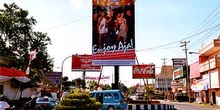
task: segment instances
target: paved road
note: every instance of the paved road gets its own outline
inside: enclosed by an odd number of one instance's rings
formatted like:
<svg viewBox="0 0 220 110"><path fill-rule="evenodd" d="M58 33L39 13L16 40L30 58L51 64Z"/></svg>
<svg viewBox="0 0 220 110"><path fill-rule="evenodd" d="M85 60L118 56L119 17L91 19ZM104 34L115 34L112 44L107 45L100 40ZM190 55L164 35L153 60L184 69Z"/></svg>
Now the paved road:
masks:
<svg viewBox="0 0 220 110"><path fill-rule="evenodd" d="M173 102L161 100L159 100L161 103L166 104L173 104L176 109L177 107L177 110L220 110L220 106L217 106L205 105L193 103L181 102Z"/></svg>

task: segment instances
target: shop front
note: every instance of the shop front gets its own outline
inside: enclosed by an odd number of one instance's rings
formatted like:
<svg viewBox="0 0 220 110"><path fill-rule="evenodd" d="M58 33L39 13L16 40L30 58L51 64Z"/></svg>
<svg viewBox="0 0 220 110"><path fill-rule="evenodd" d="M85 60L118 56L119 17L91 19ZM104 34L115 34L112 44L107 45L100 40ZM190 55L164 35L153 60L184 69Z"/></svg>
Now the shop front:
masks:
<svg viewBox="0 0 220 110"><path fill-rule="evenodd" d="M207 103L208 101L208 88L209 82L208 84L208 79L207 78L205 79L200 79L196 80L196 79L192 82L194 82L191 86L192 91L196 92L195 93L195 98L196 102L201 103Z"/></svg>

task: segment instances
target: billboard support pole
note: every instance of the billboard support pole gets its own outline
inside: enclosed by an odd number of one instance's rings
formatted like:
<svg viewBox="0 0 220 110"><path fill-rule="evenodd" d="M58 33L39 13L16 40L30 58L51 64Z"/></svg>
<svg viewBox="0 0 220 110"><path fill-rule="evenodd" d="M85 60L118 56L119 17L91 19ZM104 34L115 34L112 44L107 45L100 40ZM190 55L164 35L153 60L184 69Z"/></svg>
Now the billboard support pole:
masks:
<svg viewBox="0 0 220 110"><path fill-rule="evenodd" d="M85 69L83 70L82 79L83 79L83 85L82 85L82 88L84 88L85 89L86 86L85 77L86 76L86 70ZM85 85L83 86L83 85ZM85 87L84 87L85 86Z"/></svg>
<svg viewBox="0 0 220 110"><path fill-rule="evenodd" d="M115 74L114 76L115 76L114 80L115 78L115 83L114 81L115 85L115 89L119 89L119 66L114 66L114 70Z"/></svg>

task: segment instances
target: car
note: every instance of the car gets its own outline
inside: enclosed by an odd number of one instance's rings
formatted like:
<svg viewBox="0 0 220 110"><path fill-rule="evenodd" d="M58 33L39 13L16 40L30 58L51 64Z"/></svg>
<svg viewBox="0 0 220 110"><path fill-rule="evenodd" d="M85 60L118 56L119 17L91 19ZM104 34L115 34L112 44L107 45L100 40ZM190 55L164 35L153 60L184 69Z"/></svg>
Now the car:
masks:
<svg viewBox="0 0 220 110"><path fill-rule="evenodd" d="M50 110L54 109L57 104L57 103L53 98L45 96L46 97L40 97L36 99L36 105L40 105L41 107L42 108L46 110Z"/></svg>
<svg viewBox="0 0 220 110"><path fill-rule="evenodd" d="M5 101L0 101L0 110L4 110L11 107L10 106L6 101Z"/></svg>
<svg viewBox="0 0 220 110"><path fill-rule="evenodd" d="M127 100L125 98L122 94L120 90L100 90L96 91L91 92L90 96L91 95L93 97L103 105L102 108L102 109L107 110L123 109L126 109L127 107Z"/></svg>
<svg viewBox="0 0 220 110"><path fill-rule="evenodd" d="M53 98L55 101L59 102L59 98L57 94L58 93L50 92L41 92L41 97L45 97L45 96Z"/></svg>

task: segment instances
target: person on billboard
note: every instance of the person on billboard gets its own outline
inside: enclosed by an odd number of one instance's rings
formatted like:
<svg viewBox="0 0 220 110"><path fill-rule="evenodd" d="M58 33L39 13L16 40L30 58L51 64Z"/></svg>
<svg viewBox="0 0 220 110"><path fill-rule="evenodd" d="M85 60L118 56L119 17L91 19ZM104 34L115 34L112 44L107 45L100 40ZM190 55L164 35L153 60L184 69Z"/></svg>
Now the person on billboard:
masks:
<svg viewBox="0 0 220 110"><path fill-rule="evenodd" d="M120 13L120 17L118 18L117 18L119 25L119 31L117 41L118 43L121 37L123 38L123 43L126 44L127 36L127 26L126 19L124 17L124 13Z"/></svg>
<svg viewBox="0 0 220 110"><path fill-rule="evenodd" d="M104 10L101 14L101 15L98 20L98 25L99 39L99 48L101 48L102 42L102 38L104 35L105 37L108 31L108 29L106 26L107 19L106 21L107 12L105 11Z"/></svg>
<svg viewBox="0 0 220 110"><path fill-rule="evenodd" d="M132 39L134 36L134 17L131 11L132 10L128 10L127 9L125 18L127 22L128 31L127 32L127 42L129 42L131 38ZM134 44L134 40L133 38L133 42Z"/></svg>
<svg viewBox="0 0 220 110"><path fill-rule="evenodd" d="M97 28L98 22L98 13L94 12L93 17L93 31L92 29L93 33L93 36L95 40L93 40L93 44L95 44L100 45L97 43L100 43L96 40L99 38L98 27Z"/></svg>

